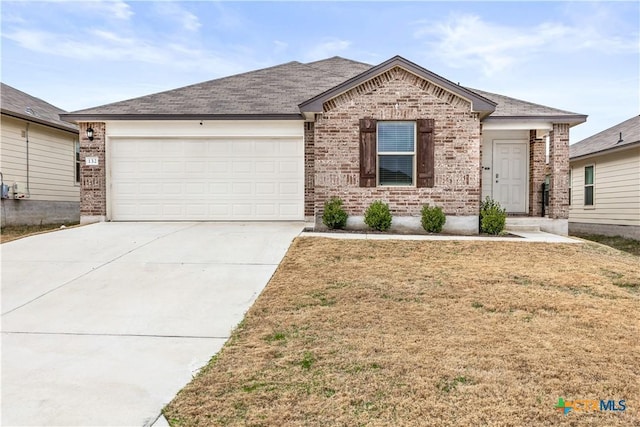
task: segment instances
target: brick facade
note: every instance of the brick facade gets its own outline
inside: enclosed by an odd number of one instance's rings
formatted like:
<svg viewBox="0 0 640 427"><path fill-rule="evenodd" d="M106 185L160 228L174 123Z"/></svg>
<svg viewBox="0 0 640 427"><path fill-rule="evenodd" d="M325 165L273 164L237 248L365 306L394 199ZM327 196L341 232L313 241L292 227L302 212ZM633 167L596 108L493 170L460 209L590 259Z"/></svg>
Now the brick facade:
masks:
<svg viewBox="0 0 640 427"><path fill-rule="evenodd" d="M478 115L472 112L469 102L419 77L400 68L394 68L326 102L323 115L315 122L314 148L315 174L314 190L316 219L321 215L324 202L332 196L343 198L345 210L351 215L362 215L370 203L379 199L389 203L393 215L404 216L417 216L425 203L442 207L447 215L460 216L478 215L480 198L480 123ZM428 118L435 119L435 186L431 188L400 187L359 188L359 119L366 117L380 120L414 120Z"/></svg>
<svg viewBox="0 0 640 427"><path fill-rule="evenodd" d="M542 196L541 187L545 180L546 159L545 144L545 139L536 139L536 130L530 130L529 149L529 216L541 216L542 212Z"/></svg>
<svg viewBox="0 0 640 427"><path fill-rule="evenodd" d="M568 219L569 215L569 193L568 189L569 169L569 124L553 124L553 129L550 135L550 144L549 163L551 172L549 194L549 218L556 219Z"/></svg>
<svg viewBox="0 0 640 427"><path fill-rule="evenodd" d="M305 150L304 156L305 170L305 184L304 192L305 190L304 208L306 217L312 217L314 214L314 204L315 202L314 187L315 170L314 165L315 155L314 151L315 147L314 143L315 127L314 122L306 122L304 130Z"/></svg>
<svg viewBox="0 0 640 427"><path fill-rule="evenodd" d="M100 217L104 218L106 215L106 169L105 146L105 138L106 128L105 123L97 122L87 122L79 124L80 151L80 175L81 185L80 212L81 222L83 217ZM95 166L86 165L85 159L88 157L97 157L99 165ZM93 142L89 140L86 135L86 131L90 126L94 132Z"/></svg>

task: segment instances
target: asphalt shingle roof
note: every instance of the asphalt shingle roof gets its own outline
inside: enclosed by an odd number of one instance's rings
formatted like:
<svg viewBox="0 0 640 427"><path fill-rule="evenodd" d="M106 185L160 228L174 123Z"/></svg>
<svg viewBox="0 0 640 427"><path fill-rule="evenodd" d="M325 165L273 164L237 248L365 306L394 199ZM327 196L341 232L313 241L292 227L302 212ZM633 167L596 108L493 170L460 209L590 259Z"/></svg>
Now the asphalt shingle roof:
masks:
<svg viewBox="0 0 640 427"><path fill-rule="evenodd" d="M574 144L569 147L570 155L571 159L616 148L640 142L640 116L635 116L627 120L592 136L582 140ZM622 136L622 142L619 141Z"/></svg>
<svg viewBox="0 0 640 427"><path fill-rule="evenodd" d="M476 89L468 88L470 90L496 103L496 110L491 115L491 117L520 117L533 116L537 117L552 116L567 116L571 115L582 116L579 114L534 103Z"/></svg>
<svg viewBox="0 0 640 427"><path fill-rule="evenodd" d="M69 113L70 118L110 115L119 117L128 115L147 116L243 116L300 116L299 104L335 87L373 68L371 65L339 57L307 63L290 62L276 66L222 78L159 93ZM492 93L466 88L498 104L491 118L524 117L575 116L575 122L584 121L585 116Z"/></svg>
<svg viewBox="0 0 640 427"><path fill-rule="evenodd" d="M4 83L0 83L0 111L4 114L55 127L63 130L78 131L77 125L61 120L59 115L67 112L42 100L12 87Z"/></svg>
<svg viewBox="0 0 640 427"><path fill-rule="evenodd" d="M172 90L75 112L72 114L104 114L195 115L300 115L298 104L370 68L372 66L341 58L335 57L326 60L305 64L295 61L272 67L209 81Z"/></svg>

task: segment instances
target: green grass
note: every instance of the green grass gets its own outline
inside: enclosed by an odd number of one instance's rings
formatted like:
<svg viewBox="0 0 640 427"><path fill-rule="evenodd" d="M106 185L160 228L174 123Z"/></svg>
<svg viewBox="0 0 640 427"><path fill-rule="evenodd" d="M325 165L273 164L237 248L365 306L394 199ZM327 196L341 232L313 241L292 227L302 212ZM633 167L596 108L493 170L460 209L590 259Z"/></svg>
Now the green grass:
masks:
<svg viewBox="0 0 640 427"><path fill-rule="evenodd" d="M610 236L587 234L572 234L573 236L588 240L606 245L622 251L630 253L637 256L640 256L640 240L631 239L619 236Z"/></svg>

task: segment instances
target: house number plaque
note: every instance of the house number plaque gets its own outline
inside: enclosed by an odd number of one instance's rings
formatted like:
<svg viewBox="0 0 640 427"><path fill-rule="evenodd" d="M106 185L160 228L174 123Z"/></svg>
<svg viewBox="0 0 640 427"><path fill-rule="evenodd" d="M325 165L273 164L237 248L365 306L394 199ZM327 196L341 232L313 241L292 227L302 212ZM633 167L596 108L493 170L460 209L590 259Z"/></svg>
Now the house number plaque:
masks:
<svg viewBox="0 0 640 427"><path fill-rule="evenodd" d="M99 165L99 158L97 157L86 157L85 160L85 164L89 166L95 166Z"/></svg>

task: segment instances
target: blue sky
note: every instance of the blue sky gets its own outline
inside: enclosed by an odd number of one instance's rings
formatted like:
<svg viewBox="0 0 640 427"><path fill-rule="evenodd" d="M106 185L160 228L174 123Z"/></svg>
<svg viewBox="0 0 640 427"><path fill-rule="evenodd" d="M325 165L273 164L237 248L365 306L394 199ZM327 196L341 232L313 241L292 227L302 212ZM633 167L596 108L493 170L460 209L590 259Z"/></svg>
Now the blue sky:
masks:
<svg viewBox="0 0 640 427"><path fill-rule="evenodd" d="M2 81L59 107L71 111L152 93L291 61L307 62L337 55L375 65L398 54L450 80L466 86L589 115L588 122L572 129L572 143L640 113L640 2L419 2L212 2L92 1L4 2L0 4L2 20Z"/></svg>

